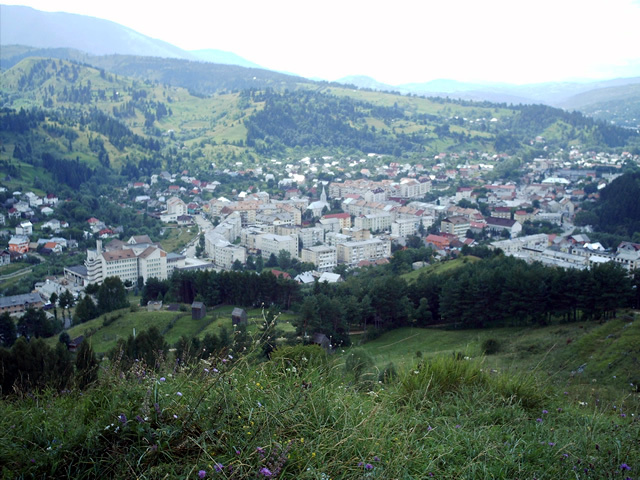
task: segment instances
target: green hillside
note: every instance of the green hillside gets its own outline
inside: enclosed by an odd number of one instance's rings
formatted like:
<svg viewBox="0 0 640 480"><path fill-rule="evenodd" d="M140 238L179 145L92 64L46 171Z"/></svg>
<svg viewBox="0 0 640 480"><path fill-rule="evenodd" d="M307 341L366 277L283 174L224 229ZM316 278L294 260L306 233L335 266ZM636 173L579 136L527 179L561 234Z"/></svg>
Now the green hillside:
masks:
<svg viewBox="0 0 640 480"><path fill-rule="evenodd" d="M564 148L575 142L596 148L631 148L639 141L634 131L597 123L579 114L542 106L512 106L356 90L324 83L297 82L293 83L275 78L259 82L254 70L219 64L220 73L198 70L212 65L169 60L120 56L90 59L94 66L61 59L27 56L0 74L3 124L11 126L0 131L4 147L1 160L15 158L39 167L42 152L47 152L59 159L78 160L93 169L101 165L119 174L130 163L145 173L179 165L195 170L207 170L211 164L236 169L238 162L246 168L254 166L257 157L289 156L358 155L374 152L393 157L419 161L441 152L483 151L490 153L505 153L527 159L536 155L531 143L537 137L544 137L547 147ZM22 108L36 112L30 124L14 129L17 114ZM226 74L241 78L256 78L256 83L234 84ZM12 52L16 57L32 54L15 47ZM214 83L210 86L192 84L206 80ZM23 154L29 145L31 154Z"/></svg>
<svg viewBox="0 0 640 480"><path fill-rule="evenodd" d="M633 374L639 371L636 345L640 344L639 318L630 315L604 324L493 331L503 350L482 358L478 347L486 338L473 332L447 332L431 330L398 330L367 345L366 350L354 348L328 358L318 346L276 350L269 361L256 362L253 351L243 356L232 350L191 365L176 365L169 359L154 370L139 362L122 372L116 363L103 362L99 380L83 392L74 389L58 394L49 391L0 401L0 464L6 478L36 477L57 478L90 478L100 474L116 478L280 478L284 479L443 478L474 479L509 478L631 478L640 457L638 415L640 411ZM401 361L407 352L420 347L422 355ZM609 354L618 350L614 363Z"/></svg>

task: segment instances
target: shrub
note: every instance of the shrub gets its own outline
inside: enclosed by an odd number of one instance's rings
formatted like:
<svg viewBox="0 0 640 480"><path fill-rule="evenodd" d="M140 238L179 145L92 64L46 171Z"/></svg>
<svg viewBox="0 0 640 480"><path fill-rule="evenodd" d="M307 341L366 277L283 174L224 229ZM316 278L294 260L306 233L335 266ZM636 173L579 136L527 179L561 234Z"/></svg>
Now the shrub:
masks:
<svg viewBox="0 0 640 480"><path fill-rule="evenodd" d="M391 362L378 374L378 381L386 384L391 383L398 377L398 373L394 364Z"/></svg>
<svg viewBox="0 0 640 480"><path fill-rule="evenodd" d="M498 340L490 338L483 341L481 346L482 352L486 355L492 355L497 353L501 350L501 346Z"/></svg>
<svg viewBox="0 0 640 480"><path fill-rule="evenodd" d="M374 367L374 362L371 356L366 352L360 349L355 349L346 357L345 368L346 373L352 373L356 382L360 380L363 375L369 370Z"/></svg>
<svg viewBox="0 0 640 480"><path fill-rule="evenodd" d="M273 351L270 357L273 364L278 365L285 369L295 368L299 373L310 368L323 367L327 365L328 361L328 356L325 350L320 345L297 345L295 346L280 346Z"/></svg>

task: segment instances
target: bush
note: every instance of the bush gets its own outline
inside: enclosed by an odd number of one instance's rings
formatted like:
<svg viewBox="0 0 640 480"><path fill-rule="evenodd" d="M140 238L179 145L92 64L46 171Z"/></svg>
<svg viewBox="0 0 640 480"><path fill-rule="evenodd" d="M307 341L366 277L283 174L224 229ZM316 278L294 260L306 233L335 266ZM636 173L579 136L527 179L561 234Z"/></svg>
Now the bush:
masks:
<svg viewBox="0 0 640 480"><path fill-rule="evenodd" d="M347 357L345 364L345 371L348 373L352 373L356 382L360 380L362 376L375 366L373 359L367 352L359 349L354 349Z"/></svg>
<svg viewBox="0 0 640 480"><path fill-rule="evenodd" d="M391 361L378 375L378 381L387 384L392 383L399 376L394 364Z"/></svg>
<svg viewBox="0 0 640 480"><path fill-rule="evenodd" d="M492 355L497 353L501 350L501 346L498 340L490 338L483 341L481 346L482 352L486 355Z"/></svg>
<svg viewBox="0 0 640 480"><path fill-rule="evenodd" d="M327 366L328 360L328 356L325 350L320 345L298 345L296 346L280 346L271 352L271 361L275 364L281 364L283 368L291 368L295 367L298 371L302 371L311 368Z"/></svg>

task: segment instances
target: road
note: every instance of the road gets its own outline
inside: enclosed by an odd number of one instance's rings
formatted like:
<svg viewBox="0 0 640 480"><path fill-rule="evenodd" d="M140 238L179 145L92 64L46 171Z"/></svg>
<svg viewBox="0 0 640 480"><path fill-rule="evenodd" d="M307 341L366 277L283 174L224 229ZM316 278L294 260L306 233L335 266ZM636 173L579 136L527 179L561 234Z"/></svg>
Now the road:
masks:
<svg viewBox="0 0 640 480"><path fill-rule="evenodd" d="M184 250L184 255L188 258L195 258L195 254L196 248L198 244L200 235L204 235L204 233L214 228L213 224L208 220L201 215L196 215L194 218L198 227L198 235L187 244Z"/></svg>

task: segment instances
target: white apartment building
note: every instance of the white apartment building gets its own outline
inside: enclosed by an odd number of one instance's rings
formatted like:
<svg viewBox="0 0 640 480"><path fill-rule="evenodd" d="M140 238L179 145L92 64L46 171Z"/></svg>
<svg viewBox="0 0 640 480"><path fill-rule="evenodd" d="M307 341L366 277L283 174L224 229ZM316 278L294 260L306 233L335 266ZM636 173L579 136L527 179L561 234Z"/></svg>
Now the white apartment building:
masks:
<svg viewBox="0 0 640 480"><path fill-rule="evenodd" d="M311 227L309 228L303 228L298 231L298 237L303 249L311 247L320 243L324 243L325 233L325 229L318 227Z"/></svg>
<svg viewBox="0 0 640 480"><path fill-rule="evenodd" d="M384 258L388 258L391 254L391 242L387 239L373 238L375 239L342 243L337 245L338 262L350 265L356 265L361 261L365 260L369 261L373 261Z"/></svg>
<svg viewBox="0 0 640 480"><path fill-rule="evenodd" d="M211 249L207 252L208 256L212 259L214 264L218 267L226 270L230 270L236 260L245 265L247 256L245 247L234 245L223 239L219 239L211 245Z"/></svg>
<svg viewBox="0 0 640 480"><path fill-rule="evenodd" d="M95 250L88 250L84 264L87 269L87 283L102 283L106 277L118 276L123 283L129 281L135 284L140 276L146 282L148 278L155 278L162 280L167 280L167 254L160 248L153 246L148 246L144 249L132 247L128 248L123 247L107 251L102 250L102 243L99 239Z"/></svg>
<svg viewBox="0 0 640 480"><path fill-rule="evenodd" d="M384 231L390 229L393 219L392 214L385 212L381 213L369 214L355 217L354 224L354 228L359 229L367 229L373 232L378 231Z"/></svg>
<svg viewBox="0 0 640 480"><path fill-rule="evenodd" d="M415 217L413 218L399 218L391 224L391 232L392 236L397 237L406 237L410 235L415 235L418 230L418 226L420 222L420 218Z"/></svg>
<svg viewBox="0 0 640 480"><path fill-rule="evenodd" d="M161 220L164 222L175 222L179 216L187 215L188 211L187 205L184 201L179 198L174 196L175 197L170 197L167 201L167 207L166 211L161 214Z"/></svg>
<svg viewBox="0 0 640 480"><path fill-rule="evenodd" d="M447 233L455 235L459 238L466 238L466 232L470 229L471 225L469 219L463 216L453 216L442 220L441 223L441 232Z"/></svg>
<svg viewBox="0 0 640 480"><path fill-rule="evenodd" d="M285 236L267 233L258 236L256 239L256 246L261 252L263 258L267 258L273 253L276 257L282 249L291 253L291 258L298 258L298 235L285 235Z"/></svg>
<svg viewBox="0 0 640 480"><path fill-rule="evenodd" d="M301 254L301 258L303 262L308 262L313 263L319 272L331 272L337 265L337 248L332 246L314 246L302 249Z"/></svg>

